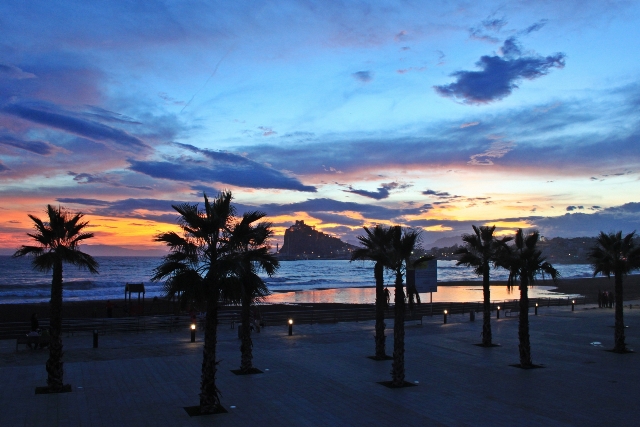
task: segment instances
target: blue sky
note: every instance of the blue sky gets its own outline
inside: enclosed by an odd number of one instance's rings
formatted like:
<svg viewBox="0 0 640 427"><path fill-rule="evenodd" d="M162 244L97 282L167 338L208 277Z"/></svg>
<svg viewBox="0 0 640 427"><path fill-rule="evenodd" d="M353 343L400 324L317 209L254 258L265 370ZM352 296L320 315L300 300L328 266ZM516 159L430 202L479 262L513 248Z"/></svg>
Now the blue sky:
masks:
<svg viewBox="0 0 640 427"><path fill-rule="evenodd" d="M176 226L171 203L201 200L203 190L212 195L224 188L232 189L239 211L259 208L269 213L279 235L297 218L353 243L362 226L379 223L423 228L425 243L471 231L471 225L496 224L500 233L511 233L516 227L537 228L546 236L583 236L621 229L626 233L638 228L640 67L640 3L635 1L393 2L336 1L220 2L25 2L8 0L0 4L0 232L5 248L23 244L30 225L26 213L40 215L48 202L84 212L95 229L97 243L149 248L153 234Z"/></svg>

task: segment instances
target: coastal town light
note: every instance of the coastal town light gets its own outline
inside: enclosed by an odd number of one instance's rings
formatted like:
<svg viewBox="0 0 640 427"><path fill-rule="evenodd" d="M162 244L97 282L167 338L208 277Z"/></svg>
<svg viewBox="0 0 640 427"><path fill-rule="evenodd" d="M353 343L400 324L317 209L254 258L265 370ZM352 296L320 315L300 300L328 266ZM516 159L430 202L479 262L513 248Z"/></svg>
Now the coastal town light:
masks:
<svg viewBox="0 0 640 427"><path fill-rule="evenodd" d="M447 324L447 317L448 311L446 310L444 310L443 316L444 314L444 319L443 323L446 324Z"/></svg>
<svg viewBox="0 0 640 427"><path fill-rule="evenodd" d="M290 319L288 321L288 335L291 336L292 336L293 326L293 321L294 320Z"/></svg>
<svg viewBox="0 0 640 427"><path fill-rule="evenodd" d="M191 337L191 342L195 342L196 328L196 324L194 323L192 323L190 327Z"/></svg>

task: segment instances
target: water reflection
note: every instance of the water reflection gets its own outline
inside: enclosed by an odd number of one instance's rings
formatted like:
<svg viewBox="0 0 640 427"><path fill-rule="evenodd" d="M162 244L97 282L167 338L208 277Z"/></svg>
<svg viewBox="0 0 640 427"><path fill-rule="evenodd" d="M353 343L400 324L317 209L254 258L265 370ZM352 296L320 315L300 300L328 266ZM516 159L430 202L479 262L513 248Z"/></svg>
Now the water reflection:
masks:
<svg viewBox="0 0 640 427"><path fill-rule="evenodd" d="M281 292L275 293L266 298L266 302L271 303L340 303L363 304L373 304L375 300L375 288L370 286L365 288L344 288ZM482 285L476 286L439 286L438 291L432 294L434 302L479 302L483 300ZM570 298L577 297L577 294L564 294L550 291L554 286L533 286L529 291L529 298ZM491 286L491 301L511 300L519 298L519 288L508 288L504 286ZM422 303L430 303L430 294L420 294ZM391 298L393 302L393 288L390 287Z"/></svg>

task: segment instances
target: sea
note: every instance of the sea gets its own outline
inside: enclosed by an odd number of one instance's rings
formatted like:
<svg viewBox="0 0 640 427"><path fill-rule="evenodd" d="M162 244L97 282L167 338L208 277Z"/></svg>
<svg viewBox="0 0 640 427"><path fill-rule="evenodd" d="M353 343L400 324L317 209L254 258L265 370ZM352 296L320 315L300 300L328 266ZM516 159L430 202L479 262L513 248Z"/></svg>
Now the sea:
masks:
<svg viewBox="0 0 640 427"><path fill-rule="evenodd" d="M298 261L281 261L279 269L275 275L264 279L272 294L266 299L266 303L373 303L375 295L372 262L364 261L350 262L346 260L302 260ZM95 257L99 264L99 274L95 275L71 265L65 265L63 273L64 281L63 300L70 301L124 299L124 288L126 283L145 283L145 298L163 297L163 282L151 282L153 271L163 260L158 257ZM0 257L0 304L17 303L48 302L50 298L51 273L45 273L33 270L30 258ZM455 261L438 260L437 272L439 285L437 292L421 295L422 302L473 302L482 300L481 278L474 274L471 268L455 265ZM550 280L538 280L529 295L533 298L570 298L578 295L552 292L553 284ZM554 265L565 279L592 277L591 266L583 264ZM492 300L499 301L518 298L518 290L504 286L491 286ZM492 280L506 281L508 276L506 270L494 269L491 276ZM451 286L448 282L469 281L477 282L478 286ZM393 289L394 276L388 272L385 276L385 285Z"/></svg>

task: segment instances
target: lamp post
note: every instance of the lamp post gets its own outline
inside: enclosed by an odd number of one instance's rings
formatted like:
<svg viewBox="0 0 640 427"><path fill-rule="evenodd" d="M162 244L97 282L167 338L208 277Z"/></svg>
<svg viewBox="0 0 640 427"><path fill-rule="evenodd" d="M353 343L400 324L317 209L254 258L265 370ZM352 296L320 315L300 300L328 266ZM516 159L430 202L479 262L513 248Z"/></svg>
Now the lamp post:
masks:
<svg viewBox="0 0 640 427"><path fill-rule="evenodd" d="M190 330L191 338L190 340L192 343L195 342L196 330L196 325L194 322L192 325L191 323Z"/></svg>
<svg viewBox="0 0 640 427"><path fill-rule="evenodd" d="M575 307L575 300L572 300L571 309L571 311L574 311Z"/></svg>
<svg viewBox="0 0 640 427"><path fill-rule="evenodd" d="M446 324L447 324L447 317L448 311L446 310L444 310L443 315L444 316L443 323Z"/></svg>
<svg viewBox="0 0 640 427"><path fill-rule="evenodd" d="M538 308L539 304L537 302L535 305L535 314L537 317L538 313Z"/></svg>
<svg viewBox="0 0 640 427"><path fill-rule="evenodd" d="M500 319L500 306L497 306L497 319Z"/></svg>
<svg viewBox="0 0 640 427"><path fill-rule="evenodd" d="M292 336L293 326L293 321L294 320L290 319L288 321L288 335L291 336Z"/></svg>

